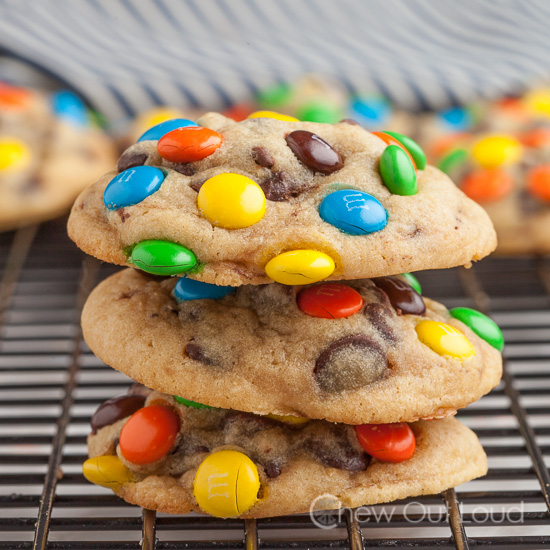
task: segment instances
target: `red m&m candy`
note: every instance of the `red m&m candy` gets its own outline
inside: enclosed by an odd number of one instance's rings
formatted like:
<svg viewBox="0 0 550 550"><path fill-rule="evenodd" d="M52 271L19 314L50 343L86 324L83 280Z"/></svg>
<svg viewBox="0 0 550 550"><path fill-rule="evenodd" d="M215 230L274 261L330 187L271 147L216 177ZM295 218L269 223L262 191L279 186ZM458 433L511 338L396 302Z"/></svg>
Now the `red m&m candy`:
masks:
<svg viewBox="0 0 550 550"><path fill-rule="evenodd" d="M223 136L217 132L208 128L197 126L188 126L173 130L164 135L159 141L157 147L159 154L164 158L172 162L183 163L198 161L203 159L214 153L221 145L223 141Z"/></svg>
<svg viewBox="0 0 550 550"><path fill-rule="evenodd" d="M179 417L169 408L157 405L145 407L136 411L122 428L119 443L121 452L125 459L136 464L147 464L157 461L171 450L179 429Z"/></svg>
<svg viewBox="0 0 550 550"><path fill-rule="evenodd" d="M367 453L376 458L382 461L389 462L401 462L412 457L416 448L416 442L414 434L408 423L403 423L379 424L367 424L355 426L356 433L360 444Z"/></svg>
<svg viewBox="0 0 550 550"><path fill-rule="evenodd" d="M301 291L297 297L297 304L300 310L310 316L329 319L346 318L356 313L363 307L363 300L361 296L357 291L350 287L342 284L334 283L326 283L315 286L309 287Z"/></svg>

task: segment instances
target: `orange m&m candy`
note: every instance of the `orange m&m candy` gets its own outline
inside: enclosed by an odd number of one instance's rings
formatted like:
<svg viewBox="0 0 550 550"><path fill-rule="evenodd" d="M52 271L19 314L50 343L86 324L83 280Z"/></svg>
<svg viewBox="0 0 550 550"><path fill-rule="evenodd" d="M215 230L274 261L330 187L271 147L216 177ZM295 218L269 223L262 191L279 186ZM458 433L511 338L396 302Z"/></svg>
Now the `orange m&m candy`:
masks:
<svg viewBox="0 0 550 550"><path fill-rule="evenodd" d="M335 283L326 283L315 286L309 287L301 291L297 297L297 304L300 310L308 315L319 318L334 319L348 317L358 312L363 307L363 300L360 294L352 288L346 285Z"/></svg>
<svg viewBox="0 0 550 550"><path fill-rule="evenodd" d="M416 164L408 150L396 139L392 136L384 132L380 132L374 131L376 132L370 132L375 135L389 146L390 145L395 145L399 147L406 152L413 165L416 171Z"/></svg>
<svg viewBox="0 0 550 550"><path fill-rule="evenodd" d="M208 128L197 126L185 126L187 127L178 128L167 133L159 140L157 147L159 154L164 158L172 162L183 163L198 161L203 159L214 153L221 145L223 141L223 136L217 132Z"/></svg>
<svg viewBox="0 0 550 550"><path fill-rule="evenodd" d="M550 164L540 165L531 169L527 175L527 188L531 194L544 201L550 202Z"/></svg>
<svg viewBox="0 0 550 550"><path fill-rule="evenodd" d="M413 455L416 448L416 441L413 431L407 423L378 424L367 424L355 426L356 433L360 444L367 453L376 458L382 461L389 462L401 462L408 459Z"/></svg>
<svg viewBox="0 0 550 550"><path fill-rule="evenodd" d="M471 172L465 176L460 185L461 189L467 196L480 203L492 201L502 198L511 192L513 188L513 180L510 174L499 168L482 169Z"/></svg>
<svg viewBox="0 0 550 550"><path fill-rule="evenodd" d="M528 147L537 148L546 146L550 146L550 128L542 127L540 128L536 128L524 133L520 136L520 140L524 145Z"/></svg>
<svg viewBox="0 0 550 550"><path fill-rule="evenodd" d="M25 107L30 100L31 94L28 90L16 87L0 81L0 108L20 109Z"/></svg>
<svg viewBox="0 0 550 550"><path fill-rule="evenodd" d="M147 464L157 461L168 453L172 448L179 429L179 417L171 409L158 405L143 407L135 412L123 427L120 436L119 444L121 452L125 459L136 464Z"/></svg>

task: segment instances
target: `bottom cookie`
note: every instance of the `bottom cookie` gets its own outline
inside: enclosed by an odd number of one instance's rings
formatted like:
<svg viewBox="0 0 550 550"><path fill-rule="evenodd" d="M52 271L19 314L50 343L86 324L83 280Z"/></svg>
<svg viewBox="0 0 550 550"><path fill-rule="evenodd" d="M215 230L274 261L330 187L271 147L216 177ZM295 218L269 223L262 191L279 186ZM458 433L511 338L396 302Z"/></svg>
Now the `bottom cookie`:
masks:
<svg viewBox="0 0 550 550"><path fill-rule="evenodd" d="M398 424L353 426L297 417L262 416L230 410L217 409L156 392L144 395L139 392L106 401L94 414L88 444L90 458L84 465L84 473L88 480L111 489L129 503L166 513L187 513L193 511L221 517L258 518L309 512L314 506L316 510L377 504L413 496L436 493L486 474L487 458L475 434L454 418Z"/></svg>

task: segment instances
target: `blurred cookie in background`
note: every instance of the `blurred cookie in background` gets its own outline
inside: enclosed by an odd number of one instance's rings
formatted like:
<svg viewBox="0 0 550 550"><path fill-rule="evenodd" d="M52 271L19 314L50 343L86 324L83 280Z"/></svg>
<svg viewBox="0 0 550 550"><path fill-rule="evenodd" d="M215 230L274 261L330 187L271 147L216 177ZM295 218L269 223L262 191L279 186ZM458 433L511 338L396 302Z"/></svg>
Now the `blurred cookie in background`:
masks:
<svg viewBox="0 0 550 550"><path fill-rule="evenodd" d="M371 93L359 94L350 94L346 87L339 80L326 76L314 74L310 74L302 77L292 84L281 84L267 88L258 94L257 101L259 110L274 111L295 117L297 120L333 124L345 119L351 119L360 124L369 130L389 130L407 134L411 133L413 125L413 117L408 113L395 109L387 99L380 95Z"/></svg>
<svg viewBox="0 0 550 550"><path fill-rule="evenodd" d="M16 86L0 81L0 230L8 230L53 218L68 210L76 197L84 188L112 166L116 159L115 147L110 138L100 129L98 116L88 109L80 98L70 91L63 90L48 94Z"/></svg>
<svg viewBox="0 0 550 550"><path fill-rule="evenodd" d="M513 131L503 132L459 133L442 138L428 149L432 153L435 164L455 181L465 194L483 206L489 214L497 231L498 243L497 253L506 254L550 253L550 119L530 118L528 122Z"/></svg>

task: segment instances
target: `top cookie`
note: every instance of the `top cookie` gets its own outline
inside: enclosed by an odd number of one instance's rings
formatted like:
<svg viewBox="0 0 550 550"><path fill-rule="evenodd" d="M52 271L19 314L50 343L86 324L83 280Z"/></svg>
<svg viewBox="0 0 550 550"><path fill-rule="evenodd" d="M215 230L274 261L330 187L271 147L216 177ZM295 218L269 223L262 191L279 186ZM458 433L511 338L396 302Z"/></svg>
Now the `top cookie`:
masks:
<svg viewBox="0 0 550 550"><path fill-rule="evenodd" d="M426 167L422 151L404 136L374 135L357 125L342 123L332 125L254 117L239 123L211 112L196 121L170 121L152 129L121 156L118 175L112 171L82 193L75 203L69 221L69 235L86 252L110 263L134 266L154 274L171 275L186 273L192 278L219 285L261 284L275 281L285 284L304 284L326 279L351 279L467 264L490 253L496 246L495 233L486 212L457 189L449 178L433 167Z"/></svg>

